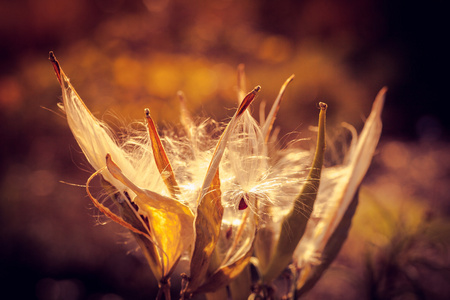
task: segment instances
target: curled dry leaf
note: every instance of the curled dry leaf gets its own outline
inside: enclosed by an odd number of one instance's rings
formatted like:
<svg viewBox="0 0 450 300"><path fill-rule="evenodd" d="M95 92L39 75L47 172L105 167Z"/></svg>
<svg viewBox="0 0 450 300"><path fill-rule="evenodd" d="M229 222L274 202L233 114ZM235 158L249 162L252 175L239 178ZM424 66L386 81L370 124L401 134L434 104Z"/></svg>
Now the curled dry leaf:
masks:
<svg viewBox="0 0 450 300"><path fill-rule="evenodd" d="M192 242L193 236L193 230L192 226L194 217L189 207L171 198L163 196L151 191L142 189L138 187L125 176L117 165L112 160L111 156L107 154L106 163L109 171L114 177L133 191L137 195L133 201L138 207L138 212L142 215L148 218L148 228L151 233L153 240L162 259L163 272L164 276L170 275L183 252L189 248Z"/></svg>

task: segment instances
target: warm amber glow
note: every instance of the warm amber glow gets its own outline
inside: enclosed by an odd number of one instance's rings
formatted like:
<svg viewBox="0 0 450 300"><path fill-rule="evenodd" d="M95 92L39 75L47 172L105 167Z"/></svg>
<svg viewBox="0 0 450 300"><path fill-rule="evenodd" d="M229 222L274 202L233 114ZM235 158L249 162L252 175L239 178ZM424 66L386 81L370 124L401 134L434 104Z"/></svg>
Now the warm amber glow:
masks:
<svg viewBox="0 0 450 300"><path fill-rule="evenodd" d="M60 101L58 84L47 60L47 51L55 51L74 85L94 116L119 129L132 120L146 121L142 109L149 107L160 134L170 126L182 132L178 91L183 91L186 97L186 107L196 123L208 115L219 121L228 122L237 106L237 65L246 64L247 92L258 84L262 86L258 102L266 102L267 114L284 80L295 72L295 80L290 83L273 128L279 138L277 145L285 146L295 139L306 137L313 139L296 141L295 146L311 149L316 135L308 129L316 123L315 105L322 100L330 105L328 124L331 145L325 159L332 158L327 167L342 159L349 133L345 128L342 137L334 139L342 121L352 124L360 132L375 94L384 85L389 87L383 119L385 130L361 190L361 197L349 237L336 262L307 297L314 299L359 299L367 297L366 254L370 250L381 274L386 257L396 258L397 274L408 274L413 281L402 281L404 277L378 281L395 283L388 287L378 286L377 298L392 298L391 290L405 292L407 298L420 288L424 298L450 298L450 291L446 274L449 243L449 176L448 113L444 102L448 99L444 62L449 52L439 44L446 36L445 9L429 4L398 7L394 1L261 1L97 0L93 1L21 0L0 2L0 116L1 120L0 175L0 276L4 281L1 299L48 299L70 297L77 299L155 299L157 284L130 233L117 225L95 226L109 221L91 203L85 192L85 181L94 171L70 133L65 118L55 104ZM179 185L188 198L194 197L210 163L205 158L195 169L201 170L192 184ZM90 184L91 192L114 213L119 213L94 177ZM236 234L240 218L232 218L224 225L234 226L229 236ZM161 243L173 245L175 236L161 237ZM250 107L253 117L259 114L257 106ZM179 254L175 248L167 255L173 258ZM408 243L398 244L406 237L413 237ZM177 286L180 278L173 278L172 285ZM397 256L389 256L395 245ZM180 262L186 270L186 259ZM433 268L426 268L428 260Z"/></svg>

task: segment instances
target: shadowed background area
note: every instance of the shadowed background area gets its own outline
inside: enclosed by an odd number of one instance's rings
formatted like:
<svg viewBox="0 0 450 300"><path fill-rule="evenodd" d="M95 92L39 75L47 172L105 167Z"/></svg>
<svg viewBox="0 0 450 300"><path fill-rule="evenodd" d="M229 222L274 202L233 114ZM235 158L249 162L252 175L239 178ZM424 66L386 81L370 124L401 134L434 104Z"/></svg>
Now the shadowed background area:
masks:
<svg viewBox="0 0 450 300"><path fill-rule="evenodd" d="M450 274L447 246L450 238L449 213L450 147L448 143L449 125L445 104L449 96L444 91L448 46L444 46L446 18L438 0L421 6L410 3L406 7L387 1L363 0L247 1L116 0L74 1L40 0L0 1L0 115L1 119L0 230L0 282L5 299L150 299L154 297L156 284L136 246L121 228L113 224L97 225L106 220L94 209L82 187L92 170L81 153L57 107L61 92L47 54L53 50L77 91L96 116L118 126L117 116L126 123L135 119L142 120L147 106L160 127L179 126L179 107L176 94L180 89L186 94L190 113L226 121L236 106L236 71L238 64L245 63L248 89L261 84L262 90L253 109L257 116L259 103L272 104L284 80L292 74L296 76L286 93L276 121L284 144L294 137L310 135L308 127L316 124L318 101L329 103L328 126L330 134L339 131L341 121L348 122L360 130L378 91L385 85L389 88L383 114L384 132L373 164L362 188L360 202L349 238L336 261L320 282L306 297L312 299L393 299L448 299L450 292L446 279Z"/></svg>

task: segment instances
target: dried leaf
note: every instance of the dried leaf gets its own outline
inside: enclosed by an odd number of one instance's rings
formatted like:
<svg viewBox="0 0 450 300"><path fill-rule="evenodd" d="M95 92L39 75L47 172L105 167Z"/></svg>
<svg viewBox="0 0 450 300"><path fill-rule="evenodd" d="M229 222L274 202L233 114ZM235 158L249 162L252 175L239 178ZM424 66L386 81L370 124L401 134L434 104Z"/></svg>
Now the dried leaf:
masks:
<svg viewBox="0 0 450 300"><path fill-rule="evenodd" d="M130 199L123 199L123 196L108 182L102 177L101 182L102 186L113 201L119 209L121 215L124 220L135 228L142 232L146 232L147 230L142 223L142 219L137 217L135 209L130 206L129 203ZM155 277L159 281L162 277L162 273L161 264L159 259L158 252L153 242L152 242L146 237L132 231L131 231L133 235L141 249ZM117 199L122 196L122 199Z"/></svg>
<svg viewBox="0 0 450 300"><path fill-rule="evenodd" d="M278 111L281 103L282 98L285 92L285 90L288 84L294 79L295 75L291 75L285 82L282 86L276 99L267 117L267 120L266 118L264 124L262 127L262 133L266 141L267 142L269 138L270 132L272 128Z"/></svg>
<svg viewBox="0 0 450 300"><path fill-rule="evenodd" d="M52 52L50 52L50 58L62 90L63 102L62 108L66 114L69 126L78 144L92 167L97 171L105 166L105 157L108 152L115 157L119 165L130 174L134 171L134 167L127 158L125 151L117 145L112 134L107 126L96 118L88 109L72 85L62 69L59 63ZM119 188L123 185L109 174L105 172L103 175L107 181Z"/></svg>
<svg viewBox="0 0 450 300"><path fill-rule="evenodd" d="M125 176L117 165L112 161L111 157L107 154L106 162L109 172L117 179L133 191L137 196L133 201L139 208L139 213L148 218L148 225L160 256L163 272L163 276L166 277L172 272L178 261L182 253L190 247L193 237L193 222L194 218L190 208L174 199L160 195L154 192L148 190L144 190L138 187L127 178Z"/></svg>
<svg viewBox="0 0 450 300"><path fill-rule="evenodd" d="M86 183L86 190L90 198L95 206L103 213L108 217L115 222L132 231L138 234L145 236L150 240L152 240L152 239L148 234L148 233L141 231L133 226L129 223L125 221L122 217L117 215L114 213L108 208L102 204L94 197L93 196L90 191L90 183L94 177L98 175L100 172L104 170L105 169L100 169L94 173L90 176Z"/></svg>
<svg viewBox="0 0 450 300"><path fill-rule="evenodd" d="M381 116L386 90L384 87L377 96L369 116L359 138L353 132L354 140L346 163L338 169L329 171L332 176L328 176L327 186L319 193L318 202L324 204L319 219L308 223L305 235L295 253L297 267L301 272L297 284L297 288L302 294L313 286L338 253L340 248L345 240L358 201L357 196L357 191L366 173L371 161L379 139L382 127ZM309 258L312 254L314 259Z"/></svg>
<svg viewBox="0 0 450 300"><path fill-rule="evenodd" d="M317 202L320 204L321 210L320 214L314 222L310 222L307 226L305 235L296 251L295 256L297 260L300 268L311 259L307 256L314 255L320 255L330 237L334 232L341 220L363 179L368 169L380 137L382 125L381 118L381 113L387 88L383 88L377 96L372 108L372 110L356 143L352 141L351 151L348 156L345 164L334 169L330 168L327 173L327 185L324 185L319 193Z"/></svg>
<svg viewBox="0 0 450 300"><path fill-rule="evenodd" d="M180 193L180 190L177 182L171 165L161 141L160 137L158 133L155 125L152 118L151 118L149 109L145 109L146 118L147 120L148 130L151 142L153 153L157 167L162 177L164 182L168 189L173 199L177 199Z"/></svg>
<svg viewBox="0 0 450 300"><path fill-rule="evenodd" d="M114 201L119 207L121 215L117 215L94 198L89 189L89 184L92 179L106 168L105 157L106 153L111 153L120 158L120 164L128 170L133 170L133 168L128 160L124 159L124 151L117 145L108 129L105 125L92 115L76 91L63 71L52 51L49 58L52 63L59 82L61 86L63 97L63 104L62 108L66 114L68 123L79 145L89 162L97 171L88 179L86 188L89 196L98 209L115 222L130 230L138 242L141 246L155 277L159 279L163 276L160 263L155 251L155 246L153 240L148 231L142 224L137 213L129 204L129 200L121 201ZM119 188L123 185L119 182L107 172L102 174L103 182L103 187L108 190L110 195L114 195L117 191L110 182Z"/></svg>
<svg viewBox="0 0 450 300"><path fill-rule="evenodd" d="M311 214L317 194L319 186L325 147L325 125L327 104L320 103L319 126L316 151L312 166L302 190L298 197L297 197L291 210L285 217L281 225L281 232L273 255L267 269L263 271L263 280L267 283L278 277L291 261L294 252L305 231L307 222Z"/></svg>
<svg viewBox="0 0 450 300"><path fill-rule="evenodd" d="M49 59L51 62L53 66L55 73L60 84L61 85L62 85L61 72L61 70L60 65L55 56L52 50L51 52L50 50L49 55Z"/></svg>
<svg viewBox="0 0 450 300"><path fill-rule="evenodd" d="M223 208L221 204L221 197L219 173L217 171L213 181L210 186L210 191L204 196L197 209L197 215L195 219L195 245L190 264L190 279L187 291L190 292L194 292L204 279L208 268L211 257L216 245L220 231L220 226L223 214Z"/></svg>
<svg viewBox="0 0 450 300"><path fill-rule="evenodd" d="M347 182L339 201L335 207L342 207L345 209L337 210L335 217L330 222L328 231L325 235L325 240L332 234L341 220L346 208L352 200L354 194L359 187L371 163L373 155L381 135L382 127L381 114L384 104L387 88L385 87L379 91L373 104L371 112L358 139L353 155L349 156L348 167L349 169L347 173L348 178Z"/></svg>
<svg viewBox="0 0 450 300"><path fill-rule="evenodd" d="M235 114L225 129L220 138L216 147L212 158L205 177L202 187L201 192L199 199L199 204L201 200L209 190L211 183L216 175L215 173L219 166L222 157L225 150L226 144L234 126L236 125L238 119L245 111L252 102L256 96L260 89L260 86L257 86L244 98Z"/></svg>
<svg viewBox="0 0 450 300"><path fill-rule="evenodd" d="M190 264L190 280L185 292L191 293L195 291L202 283L207 272L211 258L219 237L223 213L223 208L221 202L221 197L219 171L219 165L225 149L229 137L238 119L254 99L261 87L258 86L244 98L238 109L221 136L217 145L205 177L198 201L197 214L195 218L195 243Z"/></svg>
<svg viewBox="0 0 450 300"><path fill-rule="evenodd" d="M100 173L103 169L98 170L98 171L91 175L86 184L86 188L88 195L96 207L103 213L108 217L115 222L128 229L134 234L138 243L142 248L151 269L156 279L160 280L163 274L162 267L160 263L157 258L155 250L155 246L153 242L153 238L149 235L146 229L141 225L136 226L136 223L115 214L108 208L102 204L90 193L89 186L91 180ZM130 212L130 216L135 214L131 213Z"/></svg>

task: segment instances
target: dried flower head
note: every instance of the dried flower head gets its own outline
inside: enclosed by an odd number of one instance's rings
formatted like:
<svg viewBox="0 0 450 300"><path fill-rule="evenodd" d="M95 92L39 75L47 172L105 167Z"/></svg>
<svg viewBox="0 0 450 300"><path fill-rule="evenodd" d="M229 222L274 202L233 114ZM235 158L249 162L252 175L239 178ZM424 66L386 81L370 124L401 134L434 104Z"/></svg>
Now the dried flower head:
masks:
<svg viewBox="0 0 450 300"><path fill-rule="evenodd" d="M107 216L131 231L142 250L155 277L159 280L161 289L158 297L169 297L169 280L179 260L185 256L189 261L188 275L181 294L184 299L198 293L219 292L228 285L234 295L250 295L251 280L245 289L237 289L239 276L252 260L259 273L259 287L253 296L270 297L267 287L292 263L296 280L293 290L299 293L312 286L337 253L345 238L357 203L355 196L369 165L381 132L380 116L383 104L385 89L381 90L359 139L354 129L348 126L353 134L353 141L345 164L322 170L325 147L325 125L327 105L320 102L317 146L312 159L309 151L299 149L279 150L269 147L277 135L271 132L286 87L292 81L293 75L285 81L267 117L261 109L258 123L247 109L260 91L259 85L246 95L245 77L242 65L238 71L238 93L239 105L235 113L218 138L213 138L206 129L205 123L198 125L192 120L185 106L185 96L180 92L181 119L186 135L180 138L170 134L160 136L149 110L145 109L145 131L129 136L119 142L107 125L93 116L81 99L51 52L50 58L62 89L63 101L61 108L65 112L69 126L77 142L94 170L86 185L87 193L95 205ZM118 209L112 210L104 205L91 193L90 182L96 176L100 177L105 188Z"/></svg>

